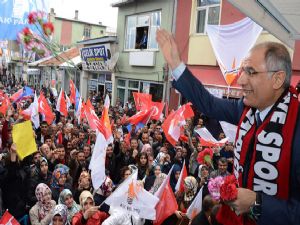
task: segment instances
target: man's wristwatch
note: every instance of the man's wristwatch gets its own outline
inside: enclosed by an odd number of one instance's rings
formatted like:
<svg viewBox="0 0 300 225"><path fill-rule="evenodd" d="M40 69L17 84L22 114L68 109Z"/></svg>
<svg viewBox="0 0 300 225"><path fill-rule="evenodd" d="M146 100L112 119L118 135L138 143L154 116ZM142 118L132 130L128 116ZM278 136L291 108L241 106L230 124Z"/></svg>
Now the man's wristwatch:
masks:
<svg viewBox="0 0 300 225"><path fill-rule="evenodd" d="M253 205L251 207L250 205L250 210L249 217L255 221L258 221L259 217L260 218L262 210L261 206L262 202L262 194L258 192L256 194L256 199Z"/></svg>

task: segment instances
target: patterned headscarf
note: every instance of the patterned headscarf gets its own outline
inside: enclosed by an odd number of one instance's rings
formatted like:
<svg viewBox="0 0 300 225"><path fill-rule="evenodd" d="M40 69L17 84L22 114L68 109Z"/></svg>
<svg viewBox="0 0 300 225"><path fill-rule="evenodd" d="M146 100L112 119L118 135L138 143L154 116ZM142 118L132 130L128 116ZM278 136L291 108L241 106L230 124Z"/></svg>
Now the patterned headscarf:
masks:
<svg viewBox="0 0 300 225"><path fill-rule="evenodd" d="M73 203L71 208L67 208L67 213L68 211L67 218L68 222L71 223L72 218L76 213L80 211L81 207L74 201L76 200L73 200ZM72 192L68 189L63 189L65 190L61 191L59 196L58 203L61 204L65 205L65 200L67 196L72 196L73 198Z"/></svg>
<svg viewBox="0 0 300 225"><path fill-rule="evenodd" d="M149 191L150 193L154 194L159 188L163 182L164 180L167 176L166 174L162 173L160 174L156 177L153 185Z"/></svg>
<svg viewBox="0 0 300 225"><path fill-rule="evenodd" d="M190 176L189 176L184 179L184 184L187 190L185 191L184 196L184 201L188 202L192 201L194 197L197 192L197 189L198 185L197 181L194 177Z"/></svg>
<svg viewBox="0 0 300 225"><path fill-rule="evenodd" d="M67 171L68 174L70 169L68 166L67 166L63 164L60 163L56 165L55 168L55 169L60 168L62 168Z"/></svg>
<svg viewBox="0 0 300 225"><path fill-rule="evenodd" d="M35 195L38 201L37 203L39 208L38 213L39 211L39 220L42 220L51 210L52 208L51 199L50 197L50 201L47 202L43 201L44 195L45 197L48 193L51 196L52 193L50 189L46 184L42 183L39 183L35 190Z"/></svg>
<svg viewBox="0 0 300 225"><path fill-rule="evenodd" d="M67 223L67 208L66 206L62 204L59 204L55 206L54 211L50 225L53 225L53 218L57 215L61 216L63 220L63 225L66 225Z"/></svg>
<svg viewBox="0 0 300 225"><path fill-rule="evenodd" d="M61 175L66 175L67 177L68 172L69 171L65 169L67 168L61 167L57 168L53 171L51 182L51 187L56 188L60 188L59 183L59 179L63 176Z"/></svg>

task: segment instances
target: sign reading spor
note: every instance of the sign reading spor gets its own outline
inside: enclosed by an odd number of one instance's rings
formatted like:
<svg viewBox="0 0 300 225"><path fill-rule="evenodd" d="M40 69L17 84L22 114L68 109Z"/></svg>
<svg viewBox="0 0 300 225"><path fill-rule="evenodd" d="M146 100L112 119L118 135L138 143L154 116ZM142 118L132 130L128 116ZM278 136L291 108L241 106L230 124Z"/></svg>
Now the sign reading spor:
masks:
<svg viewBox="0 0 300 225"><path fill-rule="evenodd" d="M87 47L80 49L81 56L82 62L83 70L92 71L109 71L109 66L111 55L110 48L109 44L105 44L96 46L88 47Z"/></svg>

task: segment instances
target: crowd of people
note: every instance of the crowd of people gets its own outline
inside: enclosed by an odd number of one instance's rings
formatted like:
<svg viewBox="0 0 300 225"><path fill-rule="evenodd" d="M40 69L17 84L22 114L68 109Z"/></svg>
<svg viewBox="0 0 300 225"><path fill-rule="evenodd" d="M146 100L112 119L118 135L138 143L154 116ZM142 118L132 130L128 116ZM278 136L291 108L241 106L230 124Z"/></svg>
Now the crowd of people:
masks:
<svg viewBox="0 0 300 225"><path fill-rule="evenodd" d="M123 104L119 101L109 109L109 116L111 120L113 137L113 143L108 145L106 152L105 168L107 177L98 190L93 189L89 166L96 139L96 132L90 128L85 118L79 124L71 107L66 117L55 111L55 98L52 94L50 89L43 88L42 90L52 106L56 117L51 125L41 119L40 127L34 131L38 150L21 161L17 155L17 150L12 138L12 125L25 121L19 109L28 107L33 100L29 98L11 106L5 115L1 114L1 138L2 142L0 167L1 207L2 214L7 208L12 215L24 224L75 224L132 224L149 224L153 222L139 218L130 218L126 213L114 210L102 202L135 170L138 169L138 180L142 181L145 189L154 195L173 166L170 183L178 202L179 209L163 223L166 224L176 224L176 222L190 222L185 215L187 209L202 186L204 187L203 198L204 210L194 221L203 221L196 224L211 224L210 215L213 208L217 203L209 196L207 185L209 177L219 175L225 176L232 172L233 160L233 143L227 143L223 146L214 148L213 163L200 165L197 155L207 147L202 145L195 129L205 126L206 118L197 112L193 120L189 119L183 130L188 140L180 140L174 147L168 142L162 129L162 121L151 120L143 127L137 130L134 125L130 131L123 115L130 117L136 113L134 102ZM99 118L103 109L103 97L93 91L89 97ZM185 179L185 191L181 193L175 191L175 186L183 166L184 160L188 175ZM128 143L125 137L130 132L130 139ZM5 91L11 92L6 86ZM225 137L222 132L220 138Z"/></svg>

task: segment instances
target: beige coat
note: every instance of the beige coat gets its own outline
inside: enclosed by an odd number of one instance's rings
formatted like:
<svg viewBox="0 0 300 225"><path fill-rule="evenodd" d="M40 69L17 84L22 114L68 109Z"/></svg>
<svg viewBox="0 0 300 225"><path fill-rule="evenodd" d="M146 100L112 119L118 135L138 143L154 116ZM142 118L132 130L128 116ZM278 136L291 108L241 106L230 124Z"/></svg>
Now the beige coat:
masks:
<svg viewBox="0 0 300 225"><path fill-rule="evenodd" d="M36 203L30 210L29 212L31 224L34 225L49 225L51 222L52 217L52 213L48 213L40 222L39 219L39 212L38 214L39 207ZM53 210L56 204L57 203L53 200L51 200L52 208L51 212Z"/></svg>

